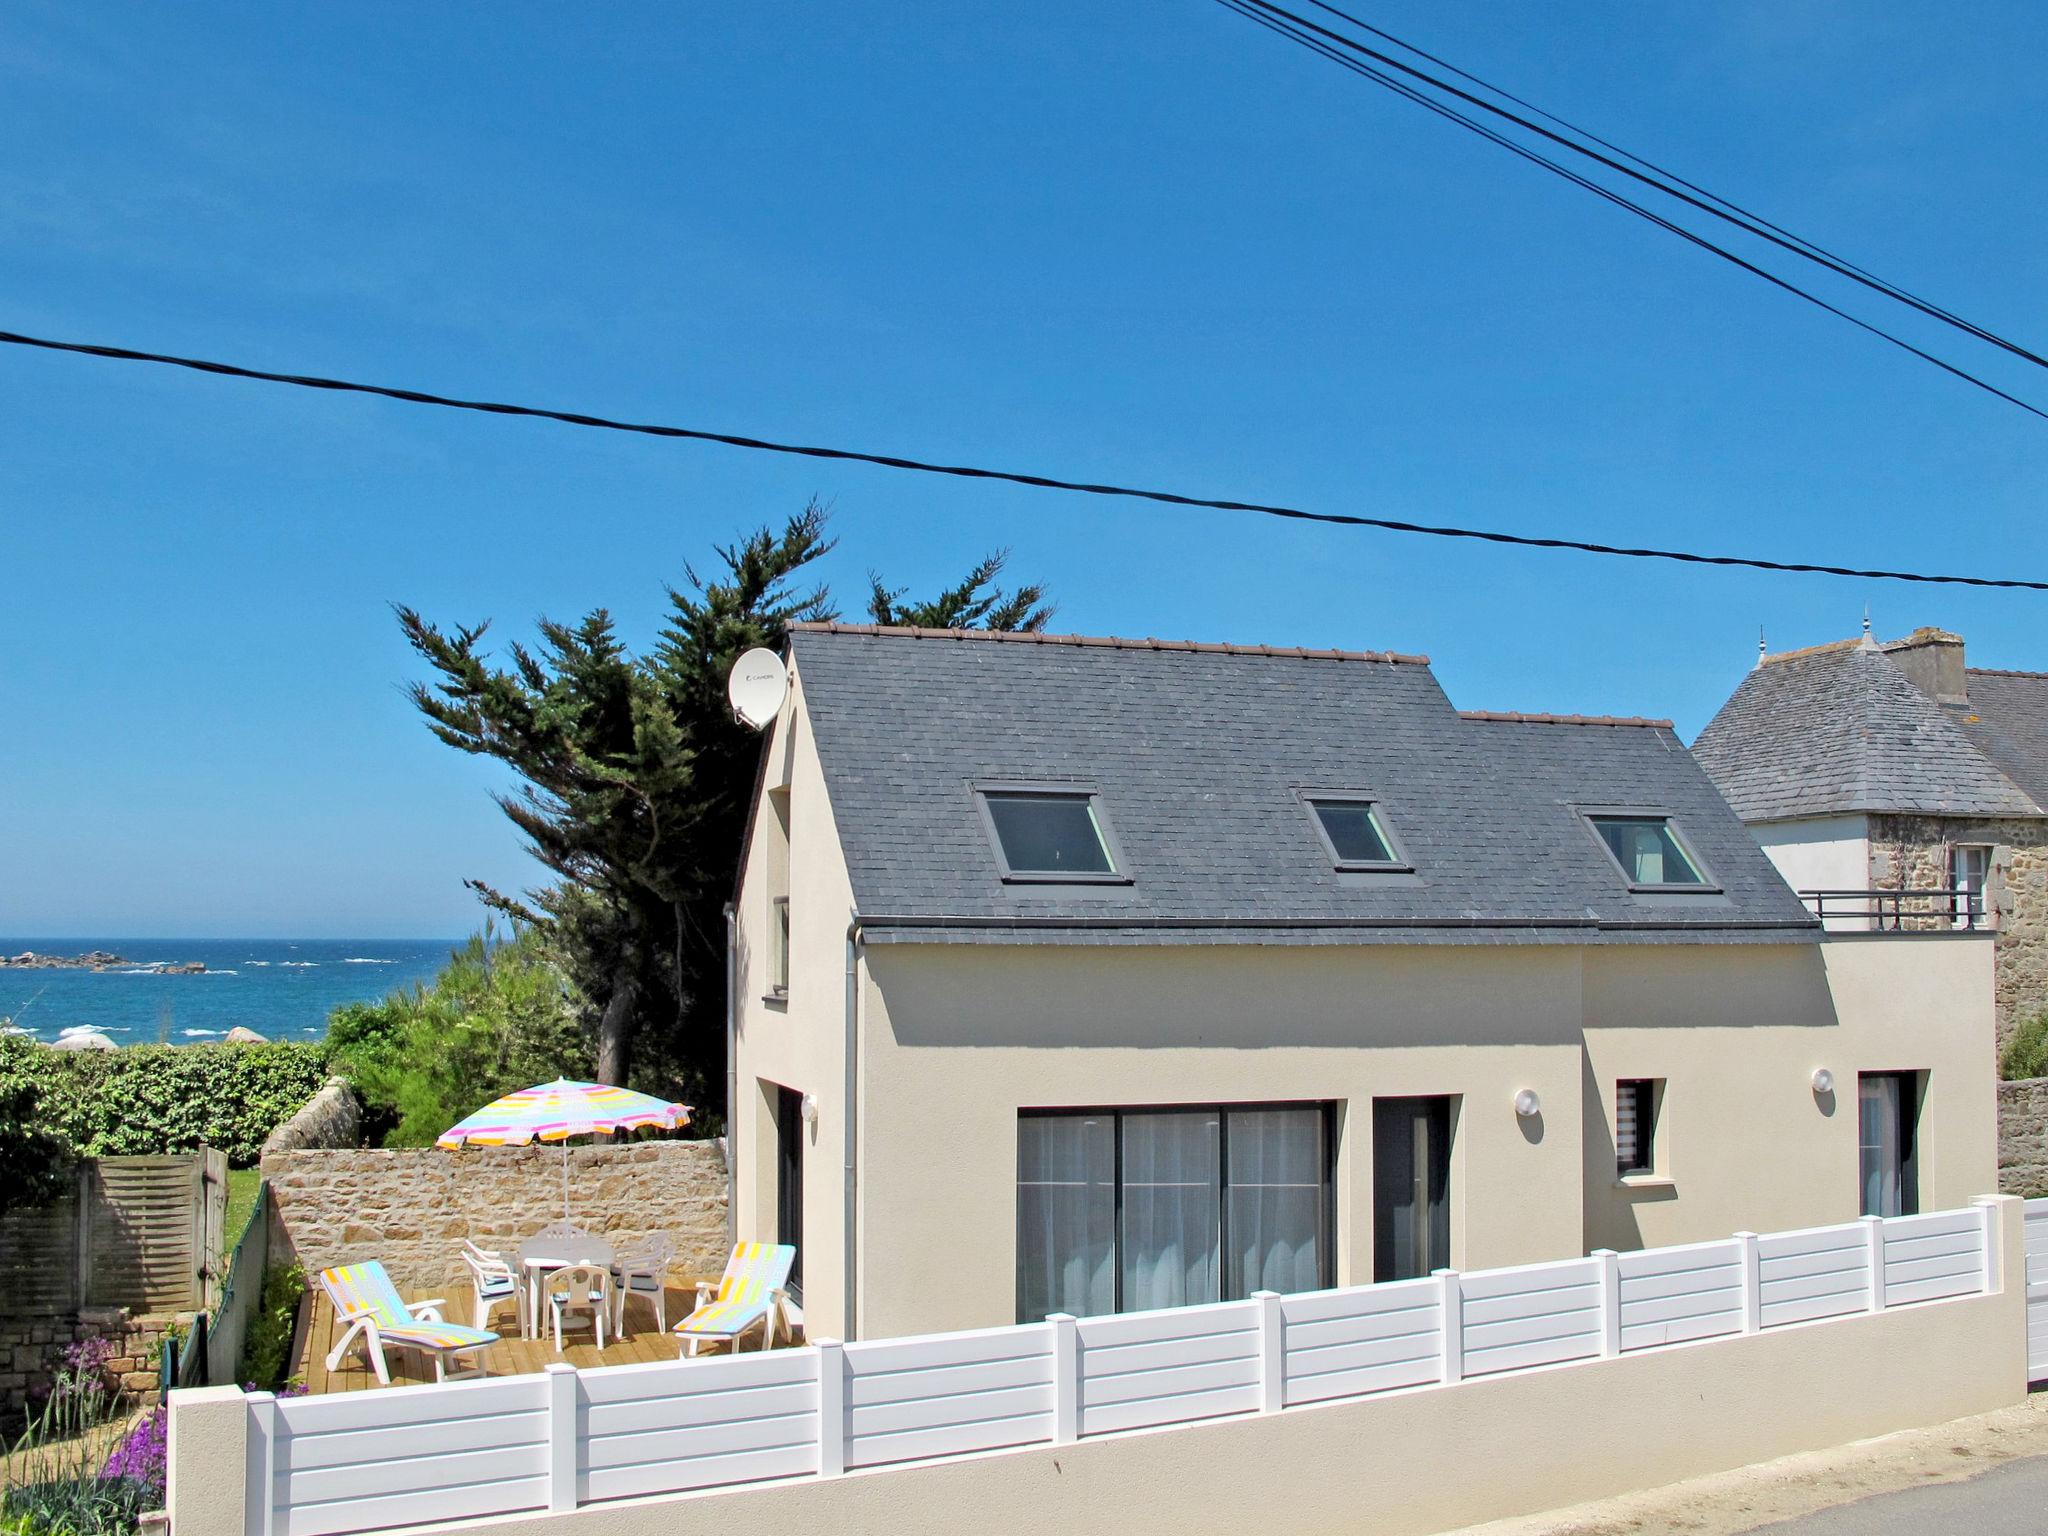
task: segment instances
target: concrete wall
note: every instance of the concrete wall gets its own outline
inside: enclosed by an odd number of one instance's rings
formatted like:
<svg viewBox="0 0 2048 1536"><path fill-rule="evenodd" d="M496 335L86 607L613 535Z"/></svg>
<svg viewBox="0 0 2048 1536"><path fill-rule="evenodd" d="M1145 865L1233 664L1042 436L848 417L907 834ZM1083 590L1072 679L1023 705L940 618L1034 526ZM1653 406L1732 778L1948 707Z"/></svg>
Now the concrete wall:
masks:
<svg viewBox="0 0 2048 1536"><path fill-rule="evenodd" d="M988 1455L664 1498L610 1502L571 1512L485 1519L447 1527L486 1536L727 1536L735 1530L936 1533L1000 1526L1021 1536L1113 1529L1129 1536L1227 1530L1310 1532L1370 1529L1385 1536L1407 1536L1542 1510L2010 1405L2025 1398L2024 1251L2018 1202L2001 1209L2001 1288L1997 1293L1368 1398ZM169 1503L178 1536L243 1536L248 1409L231 1388L180 1395L172 1414Z"/></svg>
<svg viewBox="0 0 2048 1536"><path fill-rule="evenodd" d="M737 1089L732 1141L740 1167L735 1240L777 1240L775 1088L787 1087L816 1099L819 1119L803 1130L802 1308L806 1327L815 1336L845 1336L845 1150L846 934L855 907L833 814L802 699L803 679L793 675L790 698L767 740L764 791L787 790L790 821L788 847L778 847L779 831L765 804L759 810L743 866L739 912ZM789 987L785 996L771 994L771 900L777 894L792 893Z"/></svg>
<svg viewBox="0 0 2048 1536"><path fill-rule="evenodd" d="M1821 890L1863 890L1871 887L1867 819L1859 815L1752 824L1750 829L1788 884L1796 891ZM1826 925L1832 930L1850 931L1869 928L1867 919L1830 917Z"/></svg>
<svg viewBox="0 0 2048 1536"><path fill-rule="evenodd" d="M400 1290L466 1296L469 1278L458 1253L465 1237L487 1247L511 1246L563 1214L562 1146L435 1150L299 1150L265 1155L260 1167L272 1190L275 1264L297 1259L307 1271L375 1258L384 1262ZM725 1165L718 1142L649 1141L568 1149L570 1212L579 1225L625 1244L652 1230L667 1230L679 1241L677 1271L684 1275L717 1276L728 1256Z"/></svg>
<svg viewBox="0 0 2048 1536"><path fill-rule="evenodd" d="M2048 1008L2048 821L1986 820L1908 816L1871 817L1872 886L1876 888L1947 888L1949 881L1948 850L1955 844L1987 844L1993 849L1987 892L1997 936L1996 996L1998 1044L2002 1046L2020 1022ZM1938 916L1919 926L1939 928L1945 920Z"/></svg>

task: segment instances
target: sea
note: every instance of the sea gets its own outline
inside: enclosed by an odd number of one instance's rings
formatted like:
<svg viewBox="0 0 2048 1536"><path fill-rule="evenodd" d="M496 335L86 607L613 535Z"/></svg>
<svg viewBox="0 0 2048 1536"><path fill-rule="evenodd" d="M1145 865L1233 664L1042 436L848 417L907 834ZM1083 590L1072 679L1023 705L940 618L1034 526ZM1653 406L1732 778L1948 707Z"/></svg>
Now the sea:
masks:
<svg viewBox="0 0 2048 1536"><path fill-rule="evenodd" d="M379 940L290 940L63 938L0 938L0 955L11 957L25 951L68 956L104 950L130 963L104 971L0 968L0 1017L11 1029L51 1043L67 1030L94 1028L118 1044L187 1044L217 1039L239 1024L269 1039L317 1040L324 1035L329 1011L342 1003L378 1000L394 989L432 980L461 941L441 939ZM168 973L159 967L203 962L203 974Z"/></svg>

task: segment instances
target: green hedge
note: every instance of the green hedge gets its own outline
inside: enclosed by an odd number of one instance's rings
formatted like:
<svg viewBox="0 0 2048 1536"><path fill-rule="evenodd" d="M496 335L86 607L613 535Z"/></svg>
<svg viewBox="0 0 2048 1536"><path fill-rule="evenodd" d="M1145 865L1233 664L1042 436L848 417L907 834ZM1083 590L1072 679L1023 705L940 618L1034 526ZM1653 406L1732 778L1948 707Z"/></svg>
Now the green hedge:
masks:
<svg viewBox="0 0 2048 1536"><path fill-rule="evenodd" d="M0 1039L8 1071L30 1079L36 1091L35 1121L84 1156L159 1155L193 1150L203 1144L223 1150L236 1167L254 1164L270 1131L296 1112L318 1091L327 1076L325 1044L310 1042L280 1042L255 1045L139 1046L110 1051L55 1051L18 1039Z"/></svg>

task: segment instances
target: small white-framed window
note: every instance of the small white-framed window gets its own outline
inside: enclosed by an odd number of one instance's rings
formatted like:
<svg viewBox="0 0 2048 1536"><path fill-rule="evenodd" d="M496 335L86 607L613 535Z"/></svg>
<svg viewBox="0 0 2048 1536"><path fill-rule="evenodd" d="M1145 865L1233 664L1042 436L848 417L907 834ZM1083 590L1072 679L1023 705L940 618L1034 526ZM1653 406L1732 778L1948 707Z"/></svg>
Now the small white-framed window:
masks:
<svg viewBox="0 0 2048 1536"><path fill-rule="evenodd" d="M1992 850L1990 846L1978 844L1953 844L1949 850L1949 880L1953 925L1960 930L1987 927L1988 908L1986 892L1990 873Z"/></svg>

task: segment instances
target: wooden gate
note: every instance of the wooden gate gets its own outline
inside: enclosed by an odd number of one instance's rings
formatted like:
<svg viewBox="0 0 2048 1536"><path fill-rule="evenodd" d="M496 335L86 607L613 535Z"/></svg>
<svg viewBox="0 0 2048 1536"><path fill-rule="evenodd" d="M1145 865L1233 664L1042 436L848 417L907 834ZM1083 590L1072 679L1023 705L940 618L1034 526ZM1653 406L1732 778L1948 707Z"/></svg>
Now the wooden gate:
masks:
<svg viewBox="0 0 2048 1536"><path fill-rule="evenodd" d="M126 1307L139 1314L197 1311L216 1305L221 1281L227 1162L222 1152L204 1147L199 1152L172 1156L107 1158L81 1163L71 1194L40 1208L13 1211L0 1218L0 1316L59 1315L87 1307Z"/></svg>

